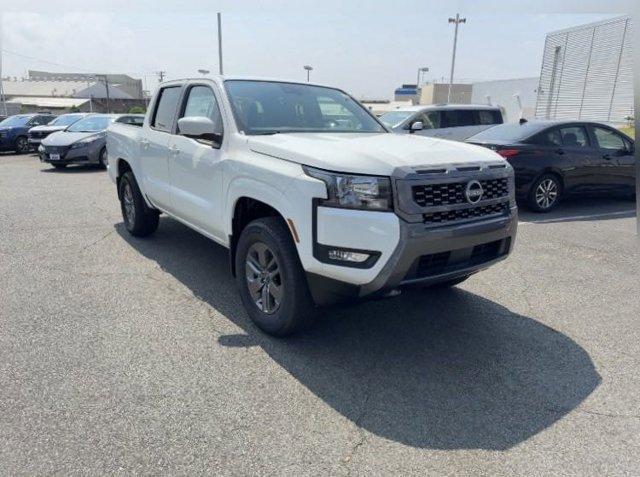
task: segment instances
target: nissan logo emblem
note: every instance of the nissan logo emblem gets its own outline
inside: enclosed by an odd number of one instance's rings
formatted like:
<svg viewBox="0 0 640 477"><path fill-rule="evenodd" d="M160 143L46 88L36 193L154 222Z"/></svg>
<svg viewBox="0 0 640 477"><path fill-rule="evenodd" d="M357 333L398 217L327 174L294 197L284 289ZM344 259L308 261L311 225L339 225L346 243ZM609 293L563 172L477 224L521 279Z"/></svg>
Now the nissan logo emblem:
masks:
<svg viewBox="0 0 640 477"><path fill-rule="evenodd" d="M469 203L474 204L478 203L481 199L483 195L483 190L482 186L479 181L473 180L468 183L466 187L465 194L466 198Z"/></svg>

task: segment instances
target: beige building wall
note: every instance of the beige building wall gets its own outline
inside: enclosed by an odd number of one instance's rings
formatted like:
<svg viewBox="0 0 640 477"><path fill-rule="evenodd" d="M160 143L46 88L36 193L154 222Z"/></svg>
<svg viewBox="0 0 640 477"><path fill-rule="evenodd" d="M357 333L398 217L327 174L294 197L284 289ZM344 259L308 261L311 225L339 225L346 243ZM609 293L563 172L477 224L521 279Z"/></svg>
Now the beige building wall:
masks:
<svg viewBox="0 0 640 477"><path fill-rule="evenodd" d="M447 103L449 85L445 83L430 83L422 86L419 101L420 104L440 104ZM461 104L470 104L472 95L472 84L453 84L451 91L451 101L448 103Z"/></svg>

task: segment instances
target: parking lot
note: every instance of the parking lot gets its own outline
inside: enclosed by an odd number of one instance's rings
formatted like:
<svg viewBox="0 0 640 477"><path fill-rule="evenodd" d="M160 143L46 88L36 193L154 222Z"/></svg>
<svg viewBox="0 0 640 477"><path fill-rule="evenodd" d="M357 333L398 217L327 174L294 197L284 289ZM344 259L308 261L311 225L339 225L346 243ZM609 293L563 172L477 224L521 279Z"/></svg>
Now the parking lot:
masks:
<svg viewBox="0 0 640 477"><path fill-rule="evenodd" d="M409 291L396 298L368 302L325 311L317 326L305 334L280 341L258 332L245 314L228 267L226 251L172 219L163 217L156 235L146 239L131 238L124 229L114 187L102 169L71 167L58 172L35 157L3 154L0 163L0 474L144 472L313 475L382 474L511 475L515 474L634 475L640 467L640 341L638 285L639 246L635 230L635 205L626 200L571 200L550 215L522 213L515 253L507 260L451 290Z"/></svg>

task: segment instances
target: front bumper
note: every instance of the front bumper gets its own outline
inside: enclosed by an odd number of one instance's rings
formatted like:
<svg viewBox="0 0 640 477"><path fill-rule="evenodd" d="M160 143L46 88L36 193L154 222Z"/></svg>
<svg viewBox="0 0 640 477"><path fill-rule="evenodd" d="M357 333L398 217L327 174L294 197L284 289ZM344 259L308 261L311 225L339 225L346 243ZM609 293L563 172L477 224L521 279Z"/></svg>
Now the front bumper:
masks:
<svg viewBox="0 0 640 477"><path fill-rule="evenodd" d="M73 149L67 146L61 147L42 147L38 149L40 160L43 162L55 164L98 164L100 154L101 146L92 143L86 146ZM57 155L58 159L54 159Z"/></svg>
<svg viewBox="0 0 640 477"><path fill-rule="evenodd" d="M507 215L495 218L436 228L431 228L419 223L410 223L400 219L399 238L397 245L373 280L363 284L355 284L314 273L307 273L308 281L314 301L319 305L328 305L351 298L357 298L384 293L395 288L414 285L430 285L473 274L505 259L513 249L518 223L517 207L511 207Z"/></svg>

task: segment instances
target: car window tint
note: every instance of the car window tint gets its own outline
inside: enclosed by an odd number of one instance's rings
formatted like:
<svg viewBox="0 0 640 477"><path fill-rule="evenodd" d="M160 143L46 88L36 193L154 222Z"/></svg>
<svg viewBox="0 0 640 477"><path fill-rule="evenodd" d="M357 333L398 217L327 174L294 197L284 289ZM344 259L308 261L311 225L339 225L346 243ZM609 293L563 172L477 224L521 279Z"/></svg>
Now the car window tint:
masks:
<svg viewBox="0 0 640 477"><path fill-rule="evenodd" d="M626 143L622 136L608 129L598 127L594 127L594 131L599 147L603 149L612 150L616 151L627 150Z"/></svg>
<svg viewBox="0 0 640 477"><path fill-rule="evenodd" d="M435 111L432 111L423 113L423 124L425 129L436 129L440 128L440 116L439 112Z"/></svg>
<svg viewBox="0 0 640 477"><path fill-rule="evenodd" d="M478 113L479 125L489 125L502 124L502 120L501 115L499 111L493 110L479 110Z"/></svg>
<svg viewBox="0 0 640 477"><path fill-rule="evenodd" d="M536 144L548 146L562 146L562 138L559 130L555 128L550 130L545 131L535 136L532 142Z"/></svg>
<svg viewBox="0 0 640 477"><path fill-rule="evenodd" d="M442 127L455 127L472 126L477 124L477 118L474 110L444 110L441 112L442 116Z"/></svg>
<svg viewBox="0 0 640 477"><path fill-rule="evenodd" d="M578 126L570 127L560 128L560 132L562 139L562 145L566 147L588 147L589 144L586 131L584 127Z"/></svg>
<svg viewBox="0 0 640 477"><path fill-rule="evenodd" d="M180 87L168 87L161 90L152 125L156 129L167 132L171 132L174 116L178 102L180 93Z"/></svg>
<svg viewBox="0 0 640 477"><path fill-rule="evenodd" d="M194 86L189 91L187 100L184 111L181 117L207 117L213 121L217 133L222 133L222 119L220 110L216 99L213 90L206 86Z"/></svg>

